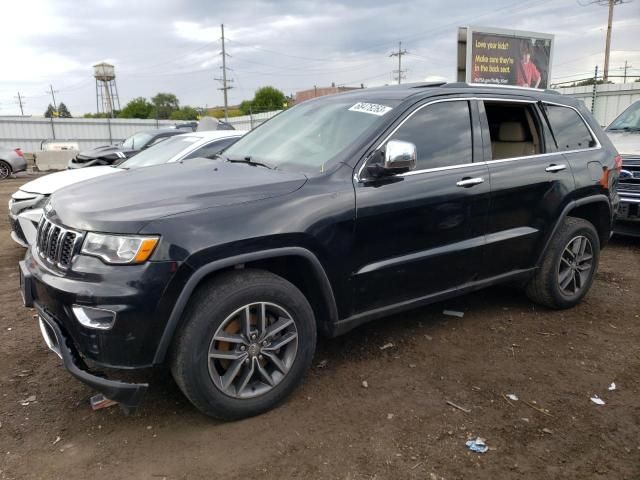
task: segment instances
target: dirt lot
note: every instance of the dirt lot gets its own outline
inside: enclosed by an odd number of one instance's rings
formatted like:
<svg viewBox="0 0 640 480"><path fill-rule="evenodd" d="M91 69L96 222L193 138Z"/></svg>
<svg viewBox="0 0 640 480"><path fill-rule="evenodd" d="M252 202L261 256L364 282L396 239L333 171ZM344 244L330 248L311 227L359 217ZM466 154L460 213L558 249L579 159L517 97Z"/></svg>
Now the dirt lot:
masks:
<svg viewBox="0 0 640 480"><path fill-rule="evenodd" d="M25 252L9 239L6 206L10 194L28 178L0 181L0 286L0 479L132 479L254 478L401 479L478 479L513 478L640 479L640 241L617 239L604 252L594 288L578 308L561 312L548 311L531 304L519 291L501 287L376 322L335 340L320 340L316 360L303 385L286 404L266 415L236 423L219 423L204 417L192 408L166 373L158 372L145 404L135 416L126 416L116 407L93 412L86 401L92 392L65 372L56 356L46 349L31 311L22 307L18 289L17 264ZM468 437L483 436L491 449L483 455L469 452L464 445ZM465 311L464 319L443 316L443 308ZM596 393L607 402L600 407L589 400ZM502 395L516 393L519 401L507 401ZM468 409L468 413L447 405L447 400ZM31 395L37 401L21 405ZM615 381L616 391L606 389Z"/></svg>

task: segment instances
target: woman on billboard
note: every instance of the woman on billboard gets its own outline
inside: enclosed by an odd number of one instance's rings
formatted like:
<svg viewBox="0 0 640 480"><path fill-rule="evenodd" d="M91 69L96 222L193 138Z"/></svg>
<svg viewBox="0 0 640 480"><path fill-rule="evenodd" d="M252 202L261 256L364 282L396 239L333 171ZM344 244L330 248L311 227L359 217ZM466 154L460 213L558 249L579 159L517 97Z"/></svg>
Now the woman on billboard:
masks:
<svg viewBox="0 0 640 480"><path fill-rule="evenodd" d="M531 46L529 41L526 40L521 43L520 52L521 59L516 70L517 73L516 82L518 86L523 87L538 88L541 81L541 75L535 64L531 60Z"/></svg>

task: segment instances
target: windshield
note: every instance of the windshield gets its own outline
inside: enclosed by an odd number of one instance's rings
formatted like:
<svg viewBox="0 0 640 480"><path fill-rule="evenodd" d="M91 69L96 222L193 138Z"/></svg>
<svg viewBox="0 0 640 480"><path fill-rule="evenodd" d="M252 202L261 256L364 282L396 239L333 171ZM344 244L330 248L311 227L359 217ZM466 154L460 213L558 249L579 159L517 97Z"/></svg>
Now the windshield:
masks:
<svg viewBox="0 0 640 480"><path fill-rule="evenodd" d="M640 130L640 102L635 102L614 120L608 128L608 130Z"/></svg>
<svg viewBox="0 0 640 480"><path fill-rule="evenodd" d="M128 149L140 149L149 142L153 135L149 133L140 132L133 135L124 140L121 146Z"/></svg>
<svg viewBox="0 0 640 480"><path fill-rule="evenodd" d="M203 138L199 136L186 136L178 135L170 138L141 152L117 166L124 169L143 167L162 164L166 163L178 154L186 150L192 145Z"/></svg>
<svg viewBox="0 0 640 480"><path fill-rule="evenodd" d="M224 151L223 156L229 159L238 161L249 158L252 162L261 162L273 168L313 174L325 171L335 157L399 103L398 101L378 100L374 104L347 97L336 97L302 103L278 115L242 138Z"/></svg>

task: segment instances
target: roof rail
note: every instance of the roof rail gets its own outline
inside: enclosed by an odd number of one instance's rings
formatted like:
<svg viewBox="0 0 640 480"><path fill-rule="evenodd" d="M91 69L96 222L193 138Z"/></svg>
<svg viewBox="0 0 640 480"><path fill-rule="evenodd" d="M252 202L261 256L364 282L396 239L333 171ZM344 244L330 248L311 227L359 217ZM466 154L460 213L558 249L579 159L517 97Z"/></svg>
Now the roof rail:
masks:
<svg viewBox="0 0 640 480"><path fill-rule="evenodd" d="M405 85L411 88L419 88L436 87L443 86L447 84L447 82L443 81L438 81L434 82L423 82L407 84Z"/></svg>
<svg viewBox="0 0 640 480"><path fill-rule="evenodd" d="M456 82L446 83L442 88L465 88L469 87L484 88L509 89L532 91L540 93L545 93L550 94L561 95L561 93L555 90L549 89L543 89L526 87L522 87L511 85L504 85L490 84L478 83Z"/></svg>

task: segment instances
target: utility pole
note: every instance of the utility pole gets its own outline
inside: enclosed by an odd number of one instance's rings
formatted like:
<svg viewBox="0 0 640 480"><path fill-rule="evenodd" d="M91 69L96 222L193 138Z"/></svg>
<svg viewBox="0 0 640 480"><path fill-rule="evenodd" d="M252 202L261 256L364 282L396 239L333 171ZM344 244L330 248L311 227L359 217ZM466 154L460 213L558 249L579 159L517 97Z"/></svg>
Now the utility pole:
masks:
<svg viewBox="0 0 640 480"><path fill-rule="evenodd" d="M592 94L591 111L593 114L595 111L595 107L597 92L598 71L598 67L596 64L595 68L594 79L592 90Z"/></svg>
<svg viewBox="0 0 640 480"><path fill-rule="evenodd" d="M617 3L616 0L608 0L609 7L608 18L607 30L606 41L605 55L604 68L603 79L606 84L608 78L609 64L610 50L611 36L613 13L615 4Z"/></svg>
<svg viewBox="0 0 640 480"><path fill-rule="evenodd" d="M398 72L397 73L397 78L398 84L401 84L401 81L403 77L404 71L402 70L401 63L402 56L407 54L408 53L406 49L402 51L402 43L400 40L398 48L398 52L391 53L389 56L392 57L398 57L398 71L394 70L394 73Z"/></svg>
<svg viewBox="0 0 640 480"><path fill-rule="evenodd" d="M627 77L627 72L629 67L628 62L629 61L625 60L624 70L623 83L626 83Z"/></svg>
<svg viewBox="0 0 640 480"><path fill-rule="evenodd" d="M226 56L231 56L226 53L225 47L224 24L221 24L221 28L222 60L222 79L218 78L214 79L222 82L222 87L217 89L223 91L224 99L224 112L225 122L228 122L228 95L227 91L233 87L228 85L232 80L227 78L227 70L231 70L226 66Z"/></svg>
<svg viewBox="0 0 640 480"><path fill-rule="evenodd" d="M55 97L55 93L58 93L58 91L54 91L52 86L50 83L50 92L47 92L51 94L53 102L53 107L55 112L57 112L58 111L56 102Z"/></svg>
<svg viewBox="0 0 640 480"><path fill-rule="evenodd" d="M606 40L605 55L603 73L603 80L606 84L608 80L609 72L610 51L612 28L612 24L614 9L615 6L623 3L628 3L633 0L591 0L583 4L578 0L578 3L582 6L586 6L595 4L602 6L608 6L608 18Z"/></svg>
<svg viewBox="0 0 640 480"><path fill-rule="evenodd" d="M17 98L17 102L19 105L21 112L21 116L24 116L23 105L24 101L19 91L17 92L17 97L13 97L16 98ZM625 74L626 76L626 73Z"/></svg>

